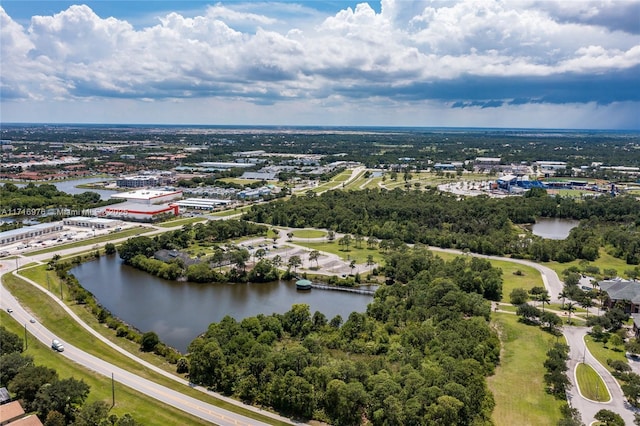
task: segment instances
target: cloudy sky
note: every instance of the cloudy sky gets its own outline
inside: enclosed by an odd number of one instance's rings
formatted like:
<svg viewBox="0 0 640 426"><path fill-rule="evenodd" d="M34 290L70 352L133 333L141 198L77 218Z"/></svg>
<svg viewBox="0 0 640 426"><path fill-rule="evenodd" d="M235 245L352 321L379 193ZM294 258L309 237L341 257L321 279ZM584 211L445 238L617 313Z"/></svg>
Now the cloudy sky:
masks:
<svg viewBox="0 0 640 426"><path fill-rule="evenodd" d="M640 129L640 0L431 0L333 1L215 2L189 1L45 1L3 0L0 6L0 121L5 122L291 125L508 127Z"/></svg>

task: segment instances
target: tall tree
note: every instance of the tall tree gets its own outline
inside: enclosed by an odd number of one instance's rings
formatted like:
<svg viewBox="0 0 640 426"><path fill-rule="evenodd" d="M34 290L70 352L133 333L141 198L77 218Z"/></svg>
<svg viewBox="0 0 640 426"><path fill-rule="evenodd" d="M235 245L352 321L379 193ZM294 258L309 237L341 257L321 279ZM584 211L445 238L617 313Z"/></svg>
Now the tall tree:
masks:
<svg viewBox="0 0 640 426"><path fill-rule="evenodd" d="M300 257L301 256L296 255L289 257L288 264L289 268L293 268L294 269L294 273L297 272L297 267L301 266L302 265L302 261Z"/></svg>
<svg viewBox="0 0 640 426"><path fill-rule="evenodd" d="M309 253L309 260L310 262L314 261L316 262L316 266L317 268L319 267L318 260L320 256L320 252L318 250L314 250Z"/></svg>

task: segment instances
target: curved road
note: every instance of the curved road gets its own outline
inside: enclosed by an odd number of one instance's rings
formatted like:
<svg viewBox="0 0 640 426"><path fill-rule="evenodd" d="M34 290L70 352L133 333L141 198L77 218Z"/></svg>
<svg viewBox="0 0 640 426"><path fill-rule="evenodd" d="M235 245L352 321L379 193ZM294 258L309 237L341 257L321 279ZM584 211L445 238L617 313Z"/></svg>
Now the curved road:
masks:
<svg viewBox="0 0 640 426"><path fill-rule="evenodd" d="M588 331L587 327L564 327L563 333L567 340L570 349L567 374L572 384L572 388L567 393L567 398L572 407L576 408L581 413L583 421L589 424L595 421L594 415L601 409L607 409L620 414L627 425L634 425L634 415L637 411L627 402L621 389L617 381L605 367L597 361L587 348L584 339ZM603 380L611 396L611 400L607 402L600 402L588 400L580 395L576 381L575 374L575 370L578 364L583 362L592 367L600 376Z"/></svg>
<svg viewBox="0 0 640 426"><path fill-rule="evenodd" d="M14 311L10 314L20 323L26 325L27 331L48 347L54 338L63 342L65 350L59 354L91 370L108 377L113 376L114 380L162 402L217 425L224 426L241 426L266 425L270 423L264 423L224 409L183 394L178 391L158 384L100 359L73 346L70 342L55 335L40 323L30 323L31 316L4 286L0 284L0 308L5 309L10 308ZM188 381L167 372L145 361L126 351L104 337L91 328L53 294L49 292L30 280L20 277L30 282L62 306L69 315L96 338L144 366L177 382L176 388L183 386L190 386ZM297 424L286 418L248 406L226 397L198 388L198 389L215 397L289 424ZM10 272L15 273L15 260L0 261L0 276Z"/></svg>

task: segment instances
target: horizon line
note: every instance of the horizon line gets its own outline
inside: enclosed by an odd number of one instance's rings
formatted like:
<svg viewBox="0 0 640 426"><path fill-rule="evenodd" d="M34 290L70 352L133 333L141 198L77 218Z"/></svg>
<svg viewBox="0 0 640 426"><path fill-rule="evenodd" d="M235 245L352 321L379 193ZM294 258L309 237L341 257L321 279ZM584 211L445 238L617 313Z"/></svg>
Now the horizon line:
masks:
<svg viewBox="0 0 640 426"><path fill-rule="evenodd" d="M312 128L335 129L452 129L508 131L513 130L579 132L625 132L640 133L640 129L588 128L561 128L525 127L459 126L409 125L339 125L313 124L200 124L192 123L188 124L180 123L171 123L167 124L153 123L94 123L72 122L4 122L0 121L0 126L84 126L105 127L112 126L123 127L127 126L138 127L181 127L185 128L194 127L225 128Z"/></svg>

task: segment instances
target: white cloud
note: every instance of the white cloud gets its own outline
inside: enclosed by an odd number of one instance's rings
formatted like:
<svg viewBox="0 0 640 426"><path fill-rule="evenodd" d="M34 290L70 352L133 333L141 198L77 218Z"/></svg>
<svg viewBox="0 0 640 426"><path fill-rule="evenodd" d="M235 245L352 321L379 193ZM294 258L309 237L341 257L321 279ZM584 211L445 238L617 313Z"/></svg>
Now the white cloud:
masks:
<svg viewBox="0 0 640 426"><path fill-rule="evenodd" d="M167 13L152 25L138 29L122 19L98 17L88 6L73 6L53 16L34 16L28 29L14 22L0 6L0 43L4 71L0 77L4 105L8 99L99 99L103 98L164 99L212 98L228 101L245 99L260 106L298 100L321 108L323 99L355 108L392 106L399 112L408 96L417 102L465 100L461 89L448 97L441 90L434 96L433 84L508 79L515 89L510 98L518 98L516 91L527 79L553 77L555 84L574 75L601 76L640 68L640 35L626 32L627 25L615 25L614 3L603 1L585 3L534 1L505 2L494 0L430 1L382 0L380 14L364 2L318 21L318 14L293 4L270 7L268 3L235 3L211 5L202 15L187 17L177 12ZM586 101L610 103L615 100L590 99ZM300 20L290 18L301 11ZM411 94L411 87L422 87Z"/></svg>

